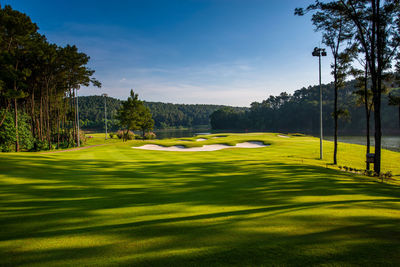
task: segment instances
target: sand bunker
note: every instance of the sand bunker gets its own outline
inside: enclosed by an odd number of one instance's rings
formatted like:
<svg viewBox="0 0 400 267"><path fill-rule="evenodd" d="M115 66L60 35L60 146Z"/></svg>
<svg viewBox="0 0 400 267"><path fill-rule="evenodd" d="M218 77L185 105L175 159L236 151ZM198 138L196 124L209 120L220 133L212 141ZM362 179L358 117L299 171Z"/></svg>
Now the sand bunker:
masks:
<svg viewBox="0 0 400 267"><path fill-rule="evenodd" d="M177 146L166 147L158 145L151 144L147 144L139 147L133 147L131 148L138 149L150 150L167 151L174 151L187 152L208 151L213 151L230 148L257 148L264 147L268 146L261 142L242 142L244 143L239 143L234 146L230 146L223 144L203 145L205 146L199 147L195 147L187 148L183 146L175 145Z"/></svg>
<svg viewBox="0 0 400 267"><path fill-rule="evenodd" d="M208 139L203 138L200 138L196 139L196 141L206 141Z"/></svg>
<svg viewBox="0 0 400 267"><path fill-rule="evenodd" d="M278 137L285 138L291 138L289 136L281 135L277 135Z"/></svg>

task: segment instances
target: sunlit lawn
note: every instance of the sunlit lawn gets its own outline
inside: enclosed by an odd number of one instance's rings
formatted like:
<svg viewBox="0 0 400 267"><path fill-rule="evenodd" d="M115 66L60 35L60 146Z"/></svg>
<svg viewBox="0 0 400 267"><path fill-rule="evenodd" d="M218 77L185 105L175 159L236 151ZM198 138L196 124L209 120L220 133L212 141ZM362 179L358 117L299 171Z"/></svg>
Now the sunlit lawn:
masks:
<svg viewBox="0 0 400 267"><path fill-rule="evenodd" d="M170 140L153 141L158 144L195 146L214 143L233 144L244 141L263 141L271 146L249 150L236 148L211 152L167 152L138 150L130 148L150 141L133 141L125 143L109 139L106 145L70 152L47 154L38 153L0 154L0 265L69 265L73 266L92 265L203 266L218 265L337 265L387 265L400 266L400 153L383 151L383 171L393 171L395 180L381 184L377 179L339 171L336 167L327 164L331 162L332 142L325 142L325 161L319 161L319 140L311 137L280 138L273 134L241 134L218 138L204 137L209 139L203 142ZM364 167L364 146L339 144L339 165L360 168ZM104 143L101 136L94 135L87 145Z"/></svg>

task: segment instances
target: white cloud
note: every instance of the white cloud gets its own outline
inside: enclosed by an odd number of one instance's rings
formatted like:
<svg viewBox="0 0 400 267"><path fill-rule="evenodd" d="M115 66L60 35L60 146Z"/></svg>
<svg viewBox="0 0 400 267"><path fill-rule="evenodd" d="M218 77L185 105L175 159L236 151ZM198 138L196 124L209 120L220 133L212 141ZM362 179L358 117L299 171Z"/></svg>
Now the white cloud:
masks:
<svg viewBox="0 0 400 267"><path fill-rule="evenodd" d="M308 67L301 69L295 61L283 66L292 71L283 71L272 66L265 67L257 59L252 62L225 62L187 67L165 68L165 67L131 68L124 70L120 77L106 76L103 82L103 88L99 90L94 88L88 88L81 92L86 95L97 94L102 90L112 96L122 99L126 99L131 89L138 93L142 100L176 103L199 104L219 104L239 106L249 106L252 102L265 100L270 95L277 95L284 91L291 93L297 89L317 82L317 72L310 72Z"/></svg>

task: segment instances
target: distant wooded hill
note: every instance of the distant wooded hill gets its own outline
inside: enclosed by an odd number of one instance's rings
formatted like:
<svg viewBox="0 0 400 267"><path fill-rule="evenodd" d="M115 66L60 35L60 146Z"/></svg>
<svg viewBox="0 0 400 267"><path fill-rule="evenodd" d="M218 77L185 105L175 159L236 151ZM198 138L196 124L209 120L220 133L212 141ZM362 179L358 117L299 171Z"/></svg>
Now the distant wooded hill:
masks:
<svg viewBox="0 0 400 267"><path fill-rule="evenodd" d="M211 124L213 129L220 130L244 130L282 132L298 132L315 134L319 132L319 86L310 86L307 88L302 88L291 94L284 92L277 96L272 96L261 102L253 102L247 111L223 108L215 112L211 115ZM357 81L353 80L346 83L344 88L339 90L339 97L338 101L342 117L339 121L339 131L343 134L363 134L366 130L366 122L364 106L355 93ZM400 133L399 126L399 119L400 113L399 106L389 105L388 94L382 94L381 108L382 128L384 134L396 134ZM333 118L334 88L333 83L322 85L323 95L323 118L324 132L328 135L333 135ZM400 89L388 89L388 93L399 93ZM370 120L371 124L371 129L373 129L373 113Z"/></svg>
<svg viewBox="0 0 400 267"><path fill-rule="evenodd" d="M319 86L311 86L297 90L292 95L284 92L277 96L272 96L261 102L253 102L250 108L242 107L231 107L222 105L178 104L155 102L144 102L150 109L155 121L155 127L159 129L168 128L210 126L217 130L246 130L263 131L317 133L319 129ZM365 130L365 113L363 105L354 93L356 81L352 80L346 83L345 87L339 91L339 108L344 111L344 117L339 120L339 131L343 134L363 134ZM104 130L104 96L87 96L79 98L79 102L81 125L83 129ZM385 134L399 134L399 107L387 105L389 101L387 95L382 95L382 128ZM332 118L334 96L333 83L322 85L323 91L323 114L324 128L327 135L331 134L333 127L333 116ZM120 105L121 101L107 96L107 112L109 129L118 130L118 123L115 119L116 111ZM371 120L371 129L373 126L373 114Z"/></svg>
<svg viewBox="0 0 400 267"><path fill-rule="evenodd" d="M213 112L227 106L219 105L191 104L177 104L157 102L144 102L150 108L153 118L155 121L155 128L161 129L165 128L196 127L205 126L210 127L210 116ZM102 96L83 96L79 98L79 109L81 125L82 129L99 130L104 130L104 102L105 98ZM110 97L106 97L107 105L107 117L109 129L115 130L118 129L118 121L115 119L117 110L121 104L121 100ZM249 108L239 107L230 107L236 111L245 111Z"/></svg>

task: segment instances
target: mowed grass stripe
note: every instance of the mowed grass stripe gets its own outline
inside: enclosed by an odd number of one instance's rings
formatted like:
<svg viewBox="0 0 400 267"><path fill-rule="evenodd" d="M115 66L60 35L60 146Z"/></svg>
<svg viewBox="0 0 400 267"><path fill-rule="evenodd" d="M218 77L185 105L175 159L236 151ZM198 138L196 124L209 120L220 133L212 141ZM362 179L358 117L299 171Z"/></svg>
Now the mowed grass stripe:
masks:
<svg viewBox="0 0 400 267"><path fill-rule="evenodd" d="M210 152L167 152L134 150L132 146L155 142L147 141L116 142L79 151L41 155L36 153L0 154L0 265L42 266L47 265L141 265L152 266L273 265L387 265L398 266L400 262L400 189L398 185L400 153L384 151L383 169L391 167L396 179L392 184L382 184L376 179L339 171L328 165L332 150L332 142L325 142L325 161L319 161L319 140L311 137L280 138L273 134L233 134L228 136L204 141L212 143L225 142L235 143L254 140L270 143L269 147L253 149L232 149ZM362 169L364 147L339 143L339 164ZM173 145L177 141L161 140L154 143Z"/></svg>

